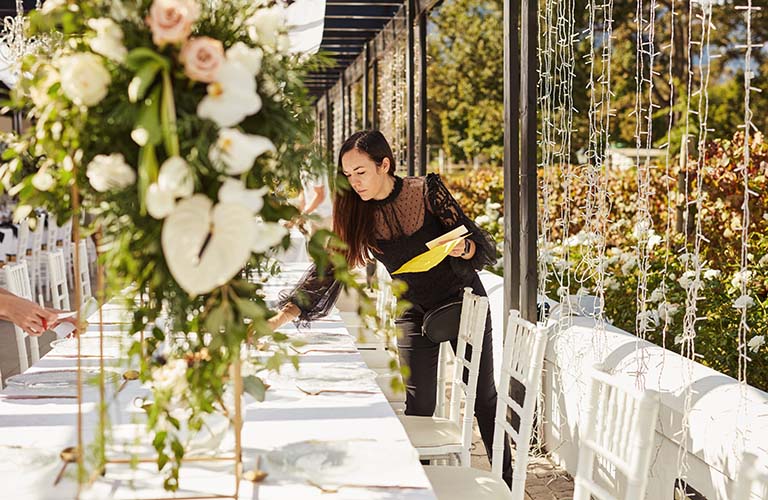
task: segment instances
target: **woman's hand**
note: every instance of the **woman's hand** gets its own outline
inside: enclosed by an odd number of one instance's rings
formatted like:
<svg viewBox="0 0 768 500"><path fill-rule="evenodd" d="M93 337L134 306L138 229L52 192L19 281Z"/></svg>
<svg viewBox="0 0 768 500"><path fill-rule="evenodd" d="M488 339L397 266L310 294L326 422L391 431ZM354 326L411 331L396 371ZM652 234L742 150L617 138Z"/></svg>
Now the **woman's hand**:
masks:
<svg viewBox="0 0 768 500"><path fill-rule="evenodd" d="M295 319L300 315L300 311L296 305L292 304L288 304L276 313L277 314L269 319L268 323L271 329L275 331L286 323Z"/></svg>
<svg viewBox="0 0 768 500"><path fill-rule="evenodd" d="M469 259L474 255L475 249L475 245L473 241L469 239L465 239L464 242L457 244L449 254L450 256L458 258Z"/></svg>
<svg viewBox="0 0 768 500"><path fill-rule="evenodd" d="M57 314L40 306L34 302L12 295L4 295L1 300L3 301L2 313L0 316L10 321L32 336L39 336L55 324L57 320Z"/></svg>

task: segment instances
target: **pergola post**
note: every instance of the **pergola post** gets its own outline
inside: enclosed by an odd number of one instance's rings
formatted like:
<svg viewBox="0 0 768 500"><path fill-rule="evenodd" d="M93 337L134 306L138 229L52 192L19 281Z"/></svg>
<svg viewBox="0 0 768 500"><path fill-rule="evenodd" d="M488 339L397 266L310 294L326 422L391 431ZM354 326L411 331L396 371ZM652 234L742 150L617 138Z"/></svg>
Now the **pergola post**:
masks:
<svg viewBox="0 0 768 500"><path fill-rule="evenodd" d="M537 2L532 0L522 0L521 47L521 86L520 90L521 108L521 197L520 201L521 211L521 257L520 268L522 272L521 289L521 314L523 318L535 323L537 319L537 176L537 47L538 40L537 17Z"/></svg>
<svg viewBox="0 0 768 500"><path fill-rule="evenodd" d="M513 309L520 310L520 182L520 137L519 132L520 78L519 51L519 3L514 0L504 0L504 132L504 160L503 164L504 192L504 270L504 312ZM504 331L506 331L507 314L504 314Z"/></svg>
<svg viewBox="0 0 768 500"><path fill-rule="evenodd" d="M342 69L340 76L341 109L340 109L342 120L341 119L342 127L341 133L342 137L342 141L345 140L348 135L347 124L347 114L346 91L346 78L345 73Z"/></svg>
<svg viewBox="0 0 768 500"><path fill-rule="evenodd" d="M414 47L415 43L414 30L416 6L416 0L407 0L406 4L407 20L406 26L407 30L407 47L406 70L407 96L407 113L406 124L407 136L406 151L408 176L415 176L415 97L414 64L415 54Z"/></svg>
<svg viewBox="0 0 768 500"><path fill-rule="evenodd" d="M373 70L372 101L372 120L371 124L373 129L378 129L379 127L378 95L378 56L374 58L372 70Z"/></svg>
<svg viewBox="0 0 768 500"><path fill-rule="evenodd" d="M333 141L332 118L330 98L327 88L324 93L325 101L325 108L326 130L325 128L326 136L326 144L327 152L329 157L333 158Z"/></svg>
<svg viewBox="0 0 768 500"><path fill-rule="evenodd" d="M364 68L362 80L363 89L362 94L362 113L363 117L362 124L365 130L369 129L369 119L368 121L369 107L368 103L369 99L369 79L368 75L369 65L369 46L367 42L363 49L363 64Z"/></svg>
<svg viewBox="0 0 768 500"><path fill-rule="evenodd" d="M418 42L420 50L419 58L419 152L418 158L419 172L420 177L426 175L427 169L427 16L428 12L420 12L418 23Z"/></svg>

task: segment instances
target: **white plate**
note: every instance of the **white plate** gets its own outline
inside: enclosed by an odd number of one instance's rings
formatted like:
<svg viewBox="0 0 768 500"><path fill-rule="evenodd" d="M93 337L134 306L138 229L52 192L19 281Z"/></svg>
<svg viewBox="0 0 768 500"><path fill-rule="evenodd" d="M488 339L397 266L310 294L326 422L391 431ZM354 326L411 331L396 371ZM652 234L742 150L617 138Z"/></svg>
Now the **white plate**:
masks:
<svg viewBox="0 0 768 500"><path fill-rule="evenodd" d="M23 393L33 395L44 393L56 396L67 396L76 395L77 387L77 370L50 370L44 371L18 374L6 379L10 395ZM87 386L98 382L99 370L83 370L82 385ZM118 373L107 371L105 375L107 385L114 384L118 377Z"/></svg>
<svg viewBox="0 0 768 500"><path fill-rule="evenodd" d="M117 357L121 355L122 351L127 350L132 342L131 338L127 338L116 336L105 336L103 345L105 357ZM50 355L55 356L77 356L78 352L78 339L75 337L71 337L52 341ZM84 336L80 338L80 354L84 356L98 356L100 352L100 338L97 336Z"/></svg>

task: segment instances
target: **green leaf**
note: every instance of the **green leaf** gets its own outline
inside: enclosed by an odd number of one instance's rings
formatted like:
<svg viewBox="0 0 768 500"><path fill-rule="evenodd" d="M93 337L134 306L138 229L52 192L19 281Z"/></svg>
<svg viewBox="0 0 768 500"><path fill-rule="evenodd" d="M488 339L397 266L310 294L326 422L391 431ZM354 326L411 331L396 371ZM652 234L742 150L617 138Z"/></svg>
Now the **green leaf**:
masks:
<svg viewBox="0 0 768 500"><path fill-rule="evenodd" d="M161 126L166 152L168 156L178 156L180 153L179 141L177 129L176 113L171 76L167 69L163 71L162 79L163 83L162 100L162 105L160 111Z"/></svg>
<svg viewBox="0 0 768 500"><path fill-rule="evenodd" d="M165 444L165 440L167 436L167 431L161 431L156 433L153 442L153 446L159 453L163 449Z"/></svg>
<svg viewBox="0 0 768 500"><path fill-rule="evenodd" d="M168 462L170 458L168 455L162 452L159 452L158 456L157 461L158 470L162 470Z"/></svg>
<svg viewBox="0 0 768 500"><path fill-rule="evenodd" d="M175 456L177 459L181 459L184 455L184 449L182 443L176 438L174 439L173 439L171 443L171 447L173 451Z"/></svg>
<svg viewBox="0 0 768 500"><path fill-rule="evenodd" d="M227 325L227 319L231 313L229 304L222 304L210 310L207 315L205 321L205 327L208 332L215 334L221 331Z"/></svg>
<svg viewBox="0 0 768 500"><path fill-rule="evenodd" d="M149 96L142 103L134 129L130 135L139 146L158 145L162 140L163 134L160 115L161 93L162 89L161 86L155 86ZM140 135L136 134L139 129L145 131Z"/></svg>
<svg viewBox="0 0 768 500"><path fill-rule="evenodd" d="M128 96L130 102L135 103L145 98L147 92L155 81L156 77L162 66L159 62L152 60L147 62L138 70L128 86Z"/></svg>
<svg viewBox="0 0 768 500"><path fill-rule="evenodd" d="M245 298L236 298L235 301L238 309L243 316L251 318L260 318L264 316L264 311L261 306L256 303L249 300Z"/></svg>
<svg viewBox="0 0 768 500"><path fill-rule="evenodd" d="M262 379L253 375L250 375L243 378L243 388L245 392L253 397L260 402L264 401L266 388Z"/></svg>
<svg viewBox="0 0 768 500"><path fill-rule="evenodd" d="M142 67L149 63L153 62L160 65L163 68L169 68L170 66L168 59L167 59L151 49L146 47L139 47L130 51L127 55L125 63L126 67L136 72L140 71Z"/></svg>
<svg viewBox="0 0 768 500"><path fill-rule="evenodd" d="M146 200L145 198L148 186L157 179L158 171L158 164L154 146L150 145L145 147L140 150L138 171L139 175L138 190L138 195L140 206L141 215L146 215Z"/></svg>

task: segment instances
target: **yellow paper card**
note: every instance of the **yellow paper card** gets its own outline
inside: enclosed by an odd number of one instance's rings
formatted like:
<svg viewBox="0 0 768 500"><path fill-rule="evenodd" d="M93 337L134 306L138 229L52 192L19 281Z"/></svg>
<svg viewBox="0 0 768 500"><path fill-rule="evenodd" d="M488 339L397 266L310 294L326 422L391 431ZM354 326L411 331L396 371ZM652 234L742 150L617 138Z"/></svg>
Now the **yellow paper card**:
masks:
<svg viewBox="0 0 768 500"><path fill-rule="evenodd" d="M430 270L444 260L459 243L463 242L466 237L466 235L437 246L413 258L407 262L392 274L397 274L423 272Z"/></svg>

